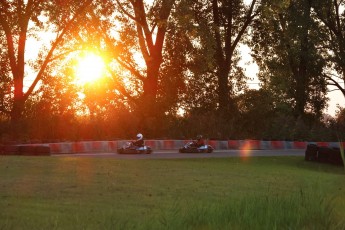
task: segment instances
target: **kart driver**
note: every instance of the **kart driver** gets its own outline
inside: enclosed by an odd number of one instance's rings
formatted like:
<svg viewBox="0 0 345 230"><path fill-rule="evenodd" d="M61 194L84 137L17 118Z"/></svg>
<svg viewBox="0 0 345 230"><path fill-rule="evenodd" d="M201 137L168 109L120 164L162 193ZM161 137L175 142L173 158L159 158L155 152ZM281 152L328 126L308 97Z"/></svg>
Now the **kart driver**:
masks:
<svg viewBox="0 0 345 230"><path fill-rule="evenodd" d="M193 145L198 148L199 147L203 146L204 145L205 145L204 139L203 139L202 135L198 135L196 140L194 141Z"/></svg>
<svg viewBox="0 0 345 230"><path fill-rule="evenodd" d="M140 147L144 146L144 144L143 135L140 133L138 133L137 136L137 140L136 140L131 143L135 146Z"/></svg>

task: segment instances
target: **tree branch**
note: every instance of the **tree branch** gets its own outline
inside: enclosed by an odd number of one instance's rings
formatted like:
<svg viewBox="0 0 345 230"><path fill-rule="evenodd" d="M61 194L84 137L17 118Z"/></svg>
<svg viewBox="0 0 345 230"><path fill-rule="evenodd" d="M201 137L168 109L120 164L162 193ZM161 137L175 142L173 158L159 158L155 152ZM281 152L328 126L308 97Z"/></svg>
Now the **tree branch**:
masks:
<svg viewBox="0 0 345 230"><path fill-rule="evenodd" d="M64 36L67 32L72 26L74 22L84 11L92 2L94 0L87 0L76 12L74 15L69 21L66 26L65 26L52 45L40 69L33 82L27 91L24 95L25 101L33 91L39 81L40 81L47 66L50 63L52 55L59 44L62 40Z"/></svg>
<svg viewBox="0 0 345 230"><path fill-rule="evenodd" d="M9 12L5 11L5 7L1 7L0 10L0 24L2 27L5 33L6 37L6 42L7 44L9 61L10 61L11 70L14 76L16 76L18 72L17 69L17 65L15 56L15 52L12 34L12 32L8 22L8 20L6 20L3 14L7 15L8 19L9 18L8 13Z"/></svg>

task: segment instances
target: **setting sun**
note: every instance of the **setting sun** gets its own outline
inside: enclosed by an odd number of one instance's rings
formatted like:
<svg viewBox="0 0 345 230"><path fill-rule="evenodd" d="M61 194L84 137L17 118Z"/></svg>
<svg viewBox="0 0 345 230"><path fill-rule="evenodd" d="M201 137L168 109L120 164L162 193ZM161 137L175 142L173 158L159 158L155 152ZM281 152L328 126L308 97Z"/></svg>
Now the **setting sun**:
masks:
<svg viewBox="0 0 345 230"><path fill-rule="evenodd" d="M85 83L92 82L102 77L104 71L105 65L103 59L99 56L92 53L90 53L79 59L76 67L75 72L78 83Z"/></svg>

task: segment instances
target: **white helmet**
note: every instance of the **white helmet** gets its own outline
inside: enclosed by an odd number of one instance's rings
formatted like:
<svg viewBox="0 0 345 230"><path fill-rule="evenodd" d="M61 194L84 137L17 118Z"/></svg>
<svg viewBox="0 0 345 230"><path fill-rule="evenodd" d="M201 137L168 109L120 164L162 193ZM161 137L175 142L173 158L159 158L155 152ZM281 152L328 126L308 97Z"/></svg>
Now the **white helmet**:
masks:
<svg viewBox="0 0 345 230"><path fill-rule="evenodd" d="M143 135L140 133L137 134L137 139L140 140L144 139L143 138Z"/></svg>

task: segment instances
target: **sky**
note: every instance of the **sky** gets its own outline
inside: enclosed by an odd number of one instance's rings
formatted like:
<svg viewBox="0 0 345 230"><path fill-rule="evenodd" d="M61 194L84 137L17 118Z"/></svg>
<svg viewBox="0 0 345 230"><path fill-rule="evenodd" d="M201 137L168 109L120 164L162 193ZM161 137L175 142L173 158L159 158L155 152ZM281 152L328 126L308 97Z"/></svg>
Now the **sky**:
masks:
<svg viewBox="0 0 345 230"><path fill-rule="evenodd" d="M337 91L332 91L328 93L328 97L330 98L329 105L328 109L324 112L333 116L336 114L337 109L337 105L339 105L342 107L344 107L345 105L345 99L340 90L335 90ZM331 90L335 88L329 87L330 91Z"/></svg>

